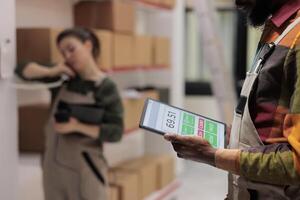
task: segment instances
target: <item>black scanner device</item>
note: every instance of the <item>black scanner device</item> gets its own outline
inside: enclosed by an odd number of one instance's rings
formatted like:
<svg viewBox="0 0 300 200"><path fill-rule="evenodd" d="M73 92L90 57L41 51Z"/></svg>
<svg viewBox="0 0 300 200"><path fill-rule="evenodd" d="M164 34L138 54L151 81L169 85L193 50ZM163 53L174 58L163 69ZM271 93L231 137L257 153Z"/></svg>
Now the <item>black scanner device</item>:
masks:
<svg viewBox="0 0 300 200"><path fill-rule="evenodd" d="M75 104L67 103L63 101L60 101L57 106L57 110L55 114L54 113L55 120L56 122L61 123L65 123L69 121L70 117L73 117L77 119L81 122L89 124L100 124L102 121L103 116L104 112L104 108L96 105L86 104Z"/></svg>

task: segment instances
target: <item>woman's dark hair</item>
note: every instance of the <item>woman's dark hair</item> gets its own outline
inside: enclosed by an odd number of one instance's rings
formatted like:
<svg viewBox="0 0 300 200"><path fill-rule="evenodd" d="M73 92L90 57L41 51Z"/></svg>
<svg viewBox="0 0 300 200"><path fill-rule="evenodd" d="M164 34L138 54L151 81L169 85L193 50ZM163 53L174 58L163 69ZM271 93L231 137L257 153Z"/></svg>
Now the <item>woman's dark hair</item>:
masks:
<svg viewBox="0 0 300 200"><path fill-rule="evenodd" d="M94 33L90 30L86 28L79 27L75 27L75 28L66 29L58 35L56 42L58 44L65 38L71 36L75 37L81 41L82 42L91 41L93 46L92 53L94 59L97 59L100 53L100 43L98 39Z"/></svg>

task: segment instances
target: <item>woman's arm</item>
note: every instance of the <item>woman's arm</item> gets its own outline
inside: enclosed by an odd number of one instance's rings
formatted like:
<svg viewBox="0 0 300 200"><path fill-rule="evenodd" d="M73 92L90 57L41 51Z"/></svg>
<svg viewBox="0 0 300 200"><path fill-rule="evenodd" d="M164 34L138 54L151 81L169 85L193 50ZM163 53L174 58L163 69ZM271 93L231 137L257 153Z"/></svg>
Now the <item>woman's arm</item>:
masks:
<svg viewBox="0 0 300 200"><path fill-rule="evenodd" d="M76 132L78 132L82 134L91 138L95 139L99 138L100 132L100 127L97 125L92 125L83 123L72 117L73 118L70 118L69 122L65 123L55 123L55 125L54 126L56 131L61 134L70 134Z"/></svg>
<svg viewBox="0 0 300 200"><path fill-rule="evenodd" d="M62 75L60 74L65 74L72 77L75 75L73 71L68 67L63 64L58 64L53 67L47 67L34 62L29 62L31 63L26 64L22 72L22 75L27 79L33 79L48 78L52 78Z"/></svg>

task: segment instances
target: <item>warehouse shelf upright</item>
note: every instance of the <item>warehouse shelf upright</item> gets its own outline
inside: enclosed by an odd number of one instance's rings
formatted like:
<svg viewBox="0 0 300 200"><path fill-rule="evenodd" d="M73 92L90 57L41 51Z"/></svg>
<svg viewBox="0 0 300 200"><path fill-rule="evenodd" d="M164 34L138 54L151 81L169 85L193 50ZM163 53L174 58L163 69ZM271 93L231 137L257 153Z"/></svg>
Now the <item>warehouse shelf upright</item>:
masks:
<svg viewBox="0 0 300 200"><path fill-rule="evenodd" d="M122 77L123 81L129 81L126 83L122 83L123 86L127 84L129 86L133 86L132 84L143 87L143 86L150 85L160 88L169 88L169 103L179 107L183 107L184 97L184 46L185 48L184 41L184 17L185 5L183 0L177 0L174 9L166 9L158 6L149 5L143 2L136 2L136 13L137 18L136 27L136 34L147 35L169 37L171 42L171 63L169 68L160 68L156 69L155 67L135 69L131 72L121 73L114 73L114 77ZM174 152L170 144L163 139L160 135L154 134L143 130L144 134L144 153L147 154L173 154L175 159ZM160 200L169 199L170 196L176 196L176 193L180 187L180 180L168 186L161 191L156 191L158 192L148 199ZM177 167L177 172L182 171L182 162L178 160L176 161ZM167 187L174 188L170 190L166 189Z"/></svg>

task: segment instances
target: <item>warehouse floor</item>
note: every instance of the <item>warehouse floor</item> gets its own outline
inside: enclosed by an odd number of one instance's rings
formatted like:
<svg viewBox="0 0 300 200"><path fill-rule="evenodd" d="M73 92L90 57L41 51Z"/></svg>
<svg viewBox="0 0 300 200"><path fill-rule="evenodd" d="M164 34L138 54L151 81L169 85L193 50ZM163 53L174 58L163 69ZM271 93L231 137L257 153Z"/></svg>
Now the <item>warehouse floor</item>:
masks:
<svg viewBox="0 0 300 200"><path fill-rule="evenodd" d="M179 191L178 198L176 199L181 200L220 200L224 199L227 191L227 173L204 164L197 163L188 161L184 161L184 172L179 178L181 182L181 187Z"/></svg>

